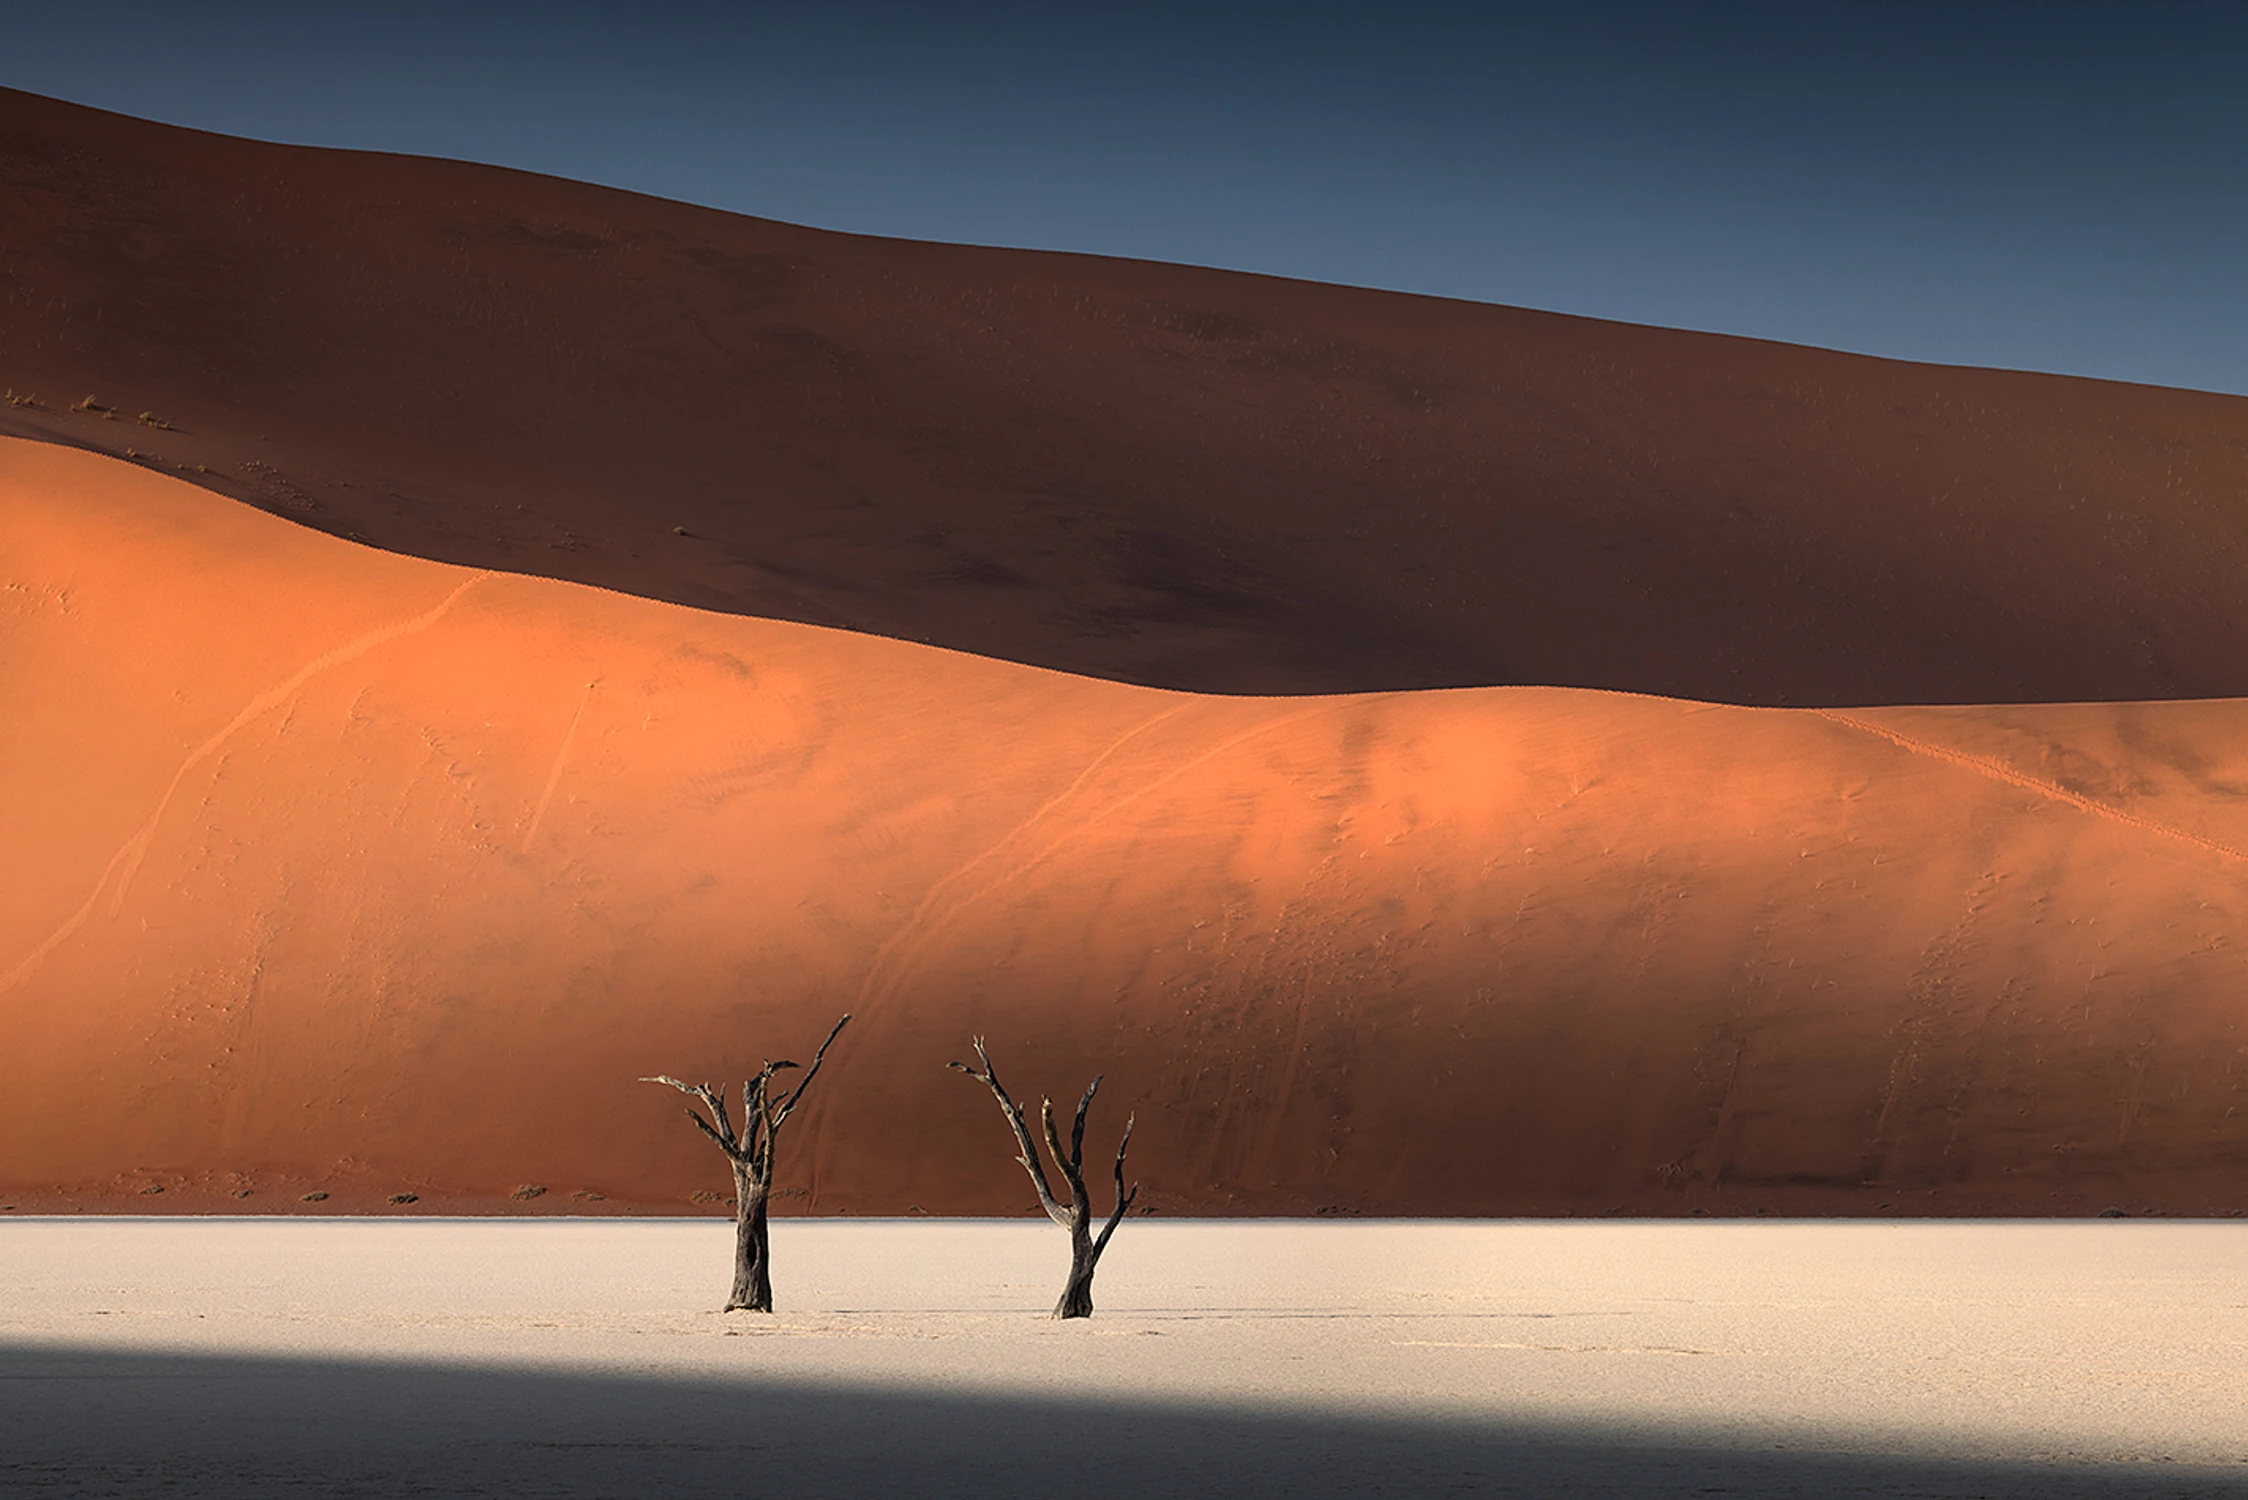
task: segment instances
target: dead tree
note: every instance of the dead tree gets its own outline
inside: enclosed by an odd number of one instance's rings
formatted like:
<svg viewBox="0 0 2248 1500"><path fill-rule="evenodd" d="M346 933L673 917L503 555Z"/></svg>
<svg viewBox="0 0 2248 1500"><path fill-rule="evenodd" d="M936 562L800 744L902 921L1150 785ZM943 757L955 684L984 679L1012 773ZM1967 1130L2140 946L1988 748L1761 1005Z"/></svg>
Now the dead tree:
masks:
<svg viewBox="0 0 2248 1500"><path fill-rule="evenodd" d="M732 1164L737 1228L733 1285L724 1311L771 1312L767 1207L773 1179L775 1141L780 1128L794 1110L818 1071L829 1046L851 1018L847 1012L838 1020L794 1089L776 1101L771 1096L774 1077L782 1070L800 1067L794 1060L766 1061L757 1075L743 1084L744 1121L737 1135L722 1094L707 1084L691 1085L665 1074L638 1080L667 1085L700 1100L709 1113L709 1119L690 1105L685 1112L698 1128L720 1146Z"/></svg>
<svg viewBox="0 0 2248 1500"><path fill-rule="evenodd" d="M947 1066L981 1080L993 1092L1021 1150L1018 1158L1030 1176L1044 1211L1071 1234L1071 1265L1068 1280L1052 1315L1055 1319L1088 1318L1093 1312L1091 1289L1097 1263L1119 1223L1137 1196L1138 1184L1126 1190L1124 1176L1125 1156L1135 1117L1128 1117L1115 1159L1116 1204L1096 1238L1091 1234L1091 1203L1082 1172L1082 1148L1088 1110L1103 1079L1097 1075L1083 1095L1076 1112L1067 1153L1063 1151L1050 1098L1042 1098L1041 1114L1045 1144L1070 1193L1066 1206L1053 1193L1020 1107L1013 1101L997 1077L981 1036L971 1039L982 1071L956 1061Z"/></svg>

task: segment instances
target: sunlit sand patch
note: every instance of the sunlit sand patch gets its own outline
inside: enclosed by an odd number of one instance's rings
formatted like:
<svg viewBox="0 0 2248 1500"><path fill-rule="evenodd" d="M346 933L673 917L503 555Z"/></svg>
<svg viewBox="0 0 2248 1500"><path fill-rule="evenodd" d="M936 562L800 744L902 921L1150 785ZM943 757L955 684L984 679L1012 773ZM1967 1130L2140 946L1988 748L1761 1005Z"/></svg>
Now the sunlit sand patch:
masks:
<svg viewBox="0 0 2248 1500"><path fill-rule="evenodd" d="M776 1315L722 1314L731 1229L714 1221L21 1220L0 1226L0 1373L31 1400L0 1416L10 1454L52 1454L57 1475L197 1445L195 1434L231 1423L256 1475L303 1477L238 1400L318 1405L321 1391L379 1391L337 1451L363 1472L407 1474L423 1452L543 1474L548 1494L600 1493L591 1474L539 1469L538 1453L658 1454L690 1494L729 1448L683 1414L716 1404L793 1411L782 1442L814 1493L848 1493L853 1464L875 1464L946 1495L976 1493L932 1456L1032 1417L1128 1447L1158 1434L1154 1471L1184 1492L1231 1484L1241 1493L1352 1494L1373 1483L1435 1486L1480 1462L1582 1493L1685 1492L1713 1476L1770 1494L1881 1484L1937 1495L2135 1494L2133 1474L2191 1474L2201 1493L2248 1492L2237 1414L2248 1380L2248 1309L2236 1292L2248 1226L2204 1223L1930 1223L1130 1222L1102 1264L1093 1320L1060 1324L1045 1316L1066 1262L1064 1238L1042 1222L781 1220L774 1225ZM163 1401L112 1432L100 1414L161 1387ZM12 1493L43 1494L36 1458L15 1457ZM1240 1467L1240 1454L1280 1451L1277 1468ZM582 1408L570 1432L551 1431L554 1410ZM416 1405L450 1380L444 1412Z"/></svg>

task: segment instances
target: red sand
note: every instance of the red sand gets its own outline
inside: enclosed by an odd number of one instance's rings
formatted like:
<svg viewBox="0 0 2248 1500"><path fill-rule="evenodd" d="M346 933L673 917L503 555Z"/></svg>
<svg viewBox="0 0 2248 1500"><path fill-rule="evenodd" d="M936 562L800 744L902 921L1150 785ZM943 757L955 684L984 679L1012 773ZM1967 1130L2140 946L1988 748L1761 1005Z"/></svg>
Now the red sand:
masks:
<svg viewBox="0 0 2248 1500"><path fill-rule="evenodd" d="M1726 708L1595 692L1516 688L1263 701L1174 695L805 626L708 613L547 580L477 572L350 545L133 466L48 445L0 443L0 827L0 1202L36 1207L291 1209L317 1188L324 1208L508 1209L520 1183L550 1188L531 1208L673 1208L725 1182L720 1159L641 1073L720 1078L813 1044L838 1011L858 1013L784 1148L783 1180L823 1212L1018 1212L1028 1197L987 1096L941 1066L982 1030L1017 1088L1065 1096L1106 1069L1095 1149L1136 1109L1135 1170L1159 1211L1485 1213L2234 1211L2248 1177L2248 958L2237 943L2248 860L2248 703L2218 702L1820 712Z"/></svg>
<svg viewBox="0 0 2248 1500"><path fill-rule="evenodd" d="M152 460L289 518L418 556L574 579L707 608L835 625L1121 680L1218 691L1280 693L1544 682L1763 704L2120 700L2248 694L2248 399L1901 362L1174 266L833 235L487 167L229 141L0 90L0 384L45 404L0 408L0 429ZM63 410L89 393L113 413Z"/></svg>

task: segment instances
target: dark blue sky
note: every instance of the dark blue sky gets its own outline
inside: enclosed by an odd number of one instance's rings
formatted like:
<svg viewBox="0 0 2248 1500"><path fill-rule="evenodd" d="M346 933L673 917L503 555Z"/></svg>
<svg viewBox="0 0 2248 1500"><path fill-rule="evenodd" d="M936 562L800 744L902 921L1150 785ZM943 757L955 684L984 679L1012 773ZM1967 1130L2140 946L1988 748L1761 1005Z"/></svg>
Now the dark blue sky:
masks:
<svg viewBox="0 0 2248 1500"><path fill-rule="evenodd" d="M264 138L462 157L550 172L787 220L864 232L1177 260L1752 335L1925 360L2021 367L2248 393L2248 5L1856 4L904 5L834 2L642 7L484 5L468 20L441 6L0 5L0 82L135 114Z"/></svg>

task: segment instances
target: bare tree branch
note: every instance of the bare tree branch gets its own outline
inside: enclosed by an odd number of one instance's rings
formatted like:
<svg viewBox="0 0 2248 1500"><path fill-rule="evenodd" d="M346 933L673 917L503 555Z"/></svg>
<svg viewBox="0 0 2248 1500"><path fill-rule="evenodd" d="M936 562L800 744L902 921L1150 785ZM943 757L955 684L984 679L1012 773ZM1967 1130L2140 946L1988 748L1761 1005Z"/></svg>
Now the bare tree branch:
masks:
<svg viewBox="0 0 2248 1500"><path fill-rule="evenodd" d="M1041 1207L1057 1222L1067 1228L1071 1223L1069 1214L1057 1200L1039 1160L1037 1150L1022 1112L998 1079L988 1056L984 1039L980 1036L972 1038L972 1045L983 1067L979 1071L957 1061L949 1062L947 1066L982 1081L994 1094L1016 1137L1020 1150L1019 1160L1029 1174L1037 1191Z"/></svg>
<svg viewBox="0 0 2248 1500"><path fill-rule="evenodd" d="M668 1075L657 1075L636 1080L667 1085L700 1100L710 1111L716 1127L690 1107L686 1113L706 1135L710 1136L730 1157L740 1156L742 1148L734 1132L722 1097L707 1084L691 1085Z"/></svg>
<svg viewBox="0 0 2248 1500"><path fill-rule="evenodd" d="M801 1097L819 1070L829 1047L851 1018L851 1013L844 1013L815 1053L814 1061L794 1089L782 1102L773 1120L776 1127L792 1113Z"/></svg>
<svg viewBox="0 0 2248 1500"><path fill-rule="evenodd" d="M1083 1095L1076 1112L1071 1139L1070 1161L1073 1166L1082 1167L1082 1146L1088 1111L1105 1075L1097 1075Z"/></svg>
<svg viewBox="0 0 2248 1500"><path fill-rule="evenodd" d="M754 1159L762 1160L770 1158L772 1141L778 1122L773 1118L769 1101L770 1083L778 1068L796 1066L790 1062L776 1063L766 1060L756 1077L744 1083L744 1109L748 1118L744 1132L744 1151Z"/></svg>
<svg viewBox="0 0 2248 1500"><path fill-rule="evenodd" d="M738 1152L746 1148L746 1144L736 1131L729 1117L723 1093L707 1085L698 1086L698 1094L710 1108L715 1117L722 1142L733 1142L732 1150Z"/></svg>
<svg viewBox="0 0 2248 1500"><path fill-rule="evenodd" d="M1128 1193L1125 1189L1124 1168L1126 1152L1136 1118L1136 1114L1129 1116L1120 1141L1115 1163L1116 1205L1092 1247L1092 1255L1096 1262L1116 1228L1136 1198L1138 1186L1135 1182Z"/></svg>
<svg viewBox="0 0 2248 1500"><path fill-rule="evenodd" d="M700 1113L690 1106L684 1111L687 1116L701 1131L715 1142L731 1157L738 1155L736 1144L708 1122Z"/></svg>
<svg viewBox="0 0 2248 1500"><path fill-rule="evenodd" d="M1060 1144L1051 1098L1042 1098L1040 1112L1043 1134L1049 1155L1062 1176L1065 1183L1074 1187L1072 1167Z"/></svg>

